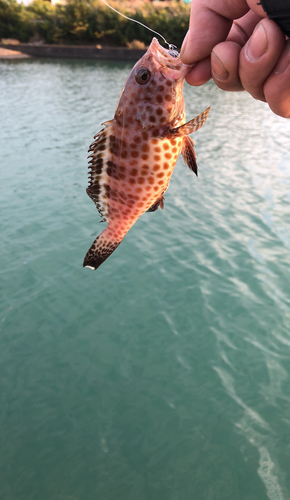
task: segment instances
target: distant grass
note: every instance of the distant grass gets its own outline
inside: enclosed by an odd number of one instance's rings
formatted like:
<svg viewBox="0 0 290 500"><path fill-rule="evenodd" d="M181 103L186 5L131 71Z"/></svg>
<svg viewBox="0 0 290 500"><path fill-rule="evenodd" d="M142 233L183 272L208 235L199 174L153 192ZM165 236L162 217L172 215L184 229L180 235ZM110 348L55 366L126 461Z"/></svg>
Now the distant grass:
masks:
<svg viewBox="0 0 290 500"><path fill-rule="evenodd" d="M125 19L105 6L100 0L68 0L68 4L53 6L46 0L35 0L28 6L18 4L16 0L0 0L0 38L15 38L23 42L42 40L47 43L70 43L124 46L135 40L142 42L146 45L150 44L153 34L139 25ZM168 41L180 47L188 26L189 16L189 6L177 1L150 3L139 1L133 3L125 1L121 3L113 0L108 0L110 4L121 12L147 25L154 30L160 32Z"/></svg>

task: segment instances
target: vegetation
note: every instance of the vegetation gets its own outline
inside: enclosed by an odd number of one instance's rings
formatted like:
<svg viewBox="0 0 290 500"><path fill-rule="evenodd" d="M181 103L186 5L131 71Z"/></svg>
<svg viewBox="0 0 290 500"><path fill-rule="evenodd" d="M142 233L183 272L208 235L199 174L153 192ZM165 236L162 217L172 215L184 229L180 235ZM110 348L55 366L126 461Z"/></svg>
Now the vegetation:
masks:
<svg viewBox="0 0 290 500"><path fill-rule="evenodd" d="M67 4L52 6L48 0L35 0L29 5L20 4L15 0L0 0L0 39L15 38L22 42L41 40L45 43L93 44L123 46L132 46L132 42L137 40L148 46L154 34L137 24L125 19L107 7L98 0L68 0ZM161 2L150 3L138 2L136 8L133 3L123 2L118 2L111 0L110 4L124 14L139 21L162 34L168 41L180 47L188 26L189 14L189 6L177 1L168 3L163 6Z"/></svg>

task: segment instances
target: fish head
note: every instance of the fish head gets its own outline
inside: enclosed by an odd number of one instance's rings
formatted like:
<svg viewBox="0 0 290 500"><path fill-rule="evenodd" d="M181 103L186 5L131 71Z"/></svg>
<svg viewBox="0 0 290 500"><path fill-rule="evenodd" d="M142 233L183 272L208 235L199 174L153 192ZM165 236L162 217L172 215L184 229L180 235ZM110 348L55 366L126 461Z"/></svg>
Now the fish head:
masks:
<svg viewBox="0 0 290 500"><path fill-rule="evenodd" d="M147 129L169 126L173 127L178 125L184 118L184 109L183 88L184 78L193 67L182 63L177 51L169 50L162 47L154 37L147 51L134 66L121 94L115 116L117 123L121 124L125 127L131 126L135 124L136 128Z"/></svg>

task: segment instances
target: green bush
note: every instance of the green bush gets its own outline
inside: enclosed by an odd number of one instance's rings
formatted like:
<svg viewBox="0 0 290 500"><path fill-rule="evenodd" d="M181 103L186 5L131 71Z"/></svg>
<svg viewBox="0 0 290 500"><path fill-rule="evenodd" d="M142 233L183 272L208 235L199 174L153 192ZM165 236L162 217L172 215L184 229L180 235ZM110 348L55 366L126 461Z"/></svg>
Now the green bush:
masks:
<svg viewBox="0 0 290 500"><path fill-rule="evenodd" d="M35 29L34 22L34 17L23 4L18 4L16 0L0 0L0 38L15 38L23 42L27 41L33 34Z"/></svg>
<svg viewBox="0 0 290 500"><path fill-rule="evenodd" d="M54 6L47 0L35 0L28 6L18 4L16 0L0 0L0 38L16 38L24 42L35 36L41 37L47 43L81 43L123 46L134 40L139 40L148 45L152 38L153 34L138 24L123 18L115 12L111 10L98 0L68 0L67 4ZM189 14L189 6L175 1L168 7L145 3L134 10L132 6L128 11L124 6L116 8L124 14L139 21L162 34L168 42L180 47L188 26ZM115 8L117 4L112 0L111 3Z"/></svg>

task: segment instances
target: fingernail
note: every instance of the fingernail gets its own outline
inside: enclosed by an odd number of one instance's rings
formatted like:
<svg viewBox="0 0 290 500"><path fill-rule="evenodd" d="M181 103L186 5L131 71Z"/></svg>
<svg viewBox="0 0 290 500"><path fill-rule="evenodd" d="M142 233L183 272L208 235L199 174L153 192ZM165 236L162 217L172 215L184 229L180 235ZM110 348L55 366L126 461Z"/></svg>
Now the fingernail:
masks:
<svg viewBox="0 0 290 500"><path fill-rule="evenodd" d="M211 61L211 63L212 73L215 78L222 81L227 80L229 73L224 67L221 61L220 60L212 50L212 56L214 56Z"/></svg>
<svg viewBox="0 0 290 500"><path fill-rule="evenodd" d="M259 24L250 38L246 48L249 59L255 60L259 58L266 52L268 47L268 43L267 39L266 32L262 24Z"/></svg>
<svg viewBox="0 0 290 500"><path fill-rule="evenodd" d="M289 39L286 43L283 53L276 66L273 71L273 73L278 75L283 73L286 69L288 66L290 62L290 43Z"/></svg>
<svg viewBox="0 0 290 500"><path fill-rule="evenodd" d="M180 57L183 58L183 57L188 55L186 50L188 39L189 33L189 29L186 35L182 44L182 45L180 53Z"/></svg>

